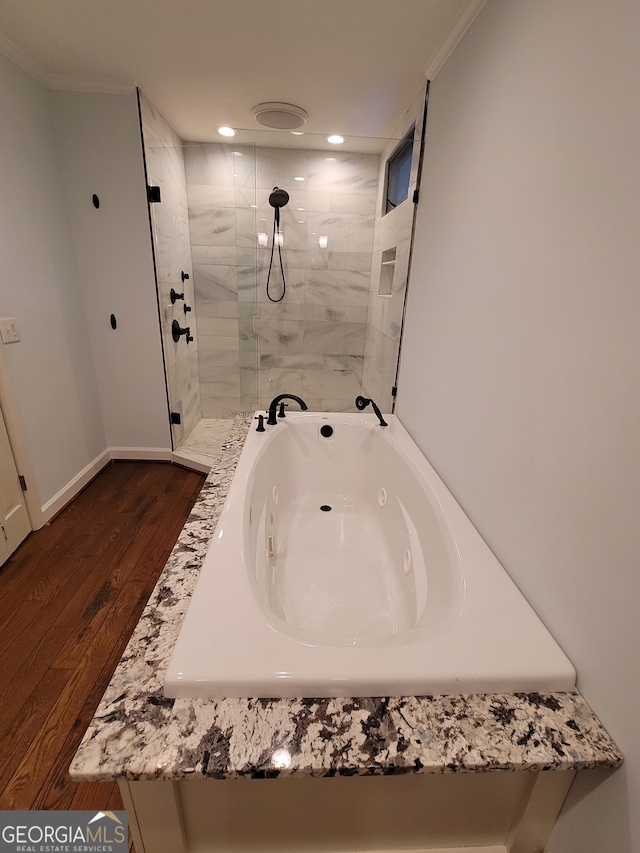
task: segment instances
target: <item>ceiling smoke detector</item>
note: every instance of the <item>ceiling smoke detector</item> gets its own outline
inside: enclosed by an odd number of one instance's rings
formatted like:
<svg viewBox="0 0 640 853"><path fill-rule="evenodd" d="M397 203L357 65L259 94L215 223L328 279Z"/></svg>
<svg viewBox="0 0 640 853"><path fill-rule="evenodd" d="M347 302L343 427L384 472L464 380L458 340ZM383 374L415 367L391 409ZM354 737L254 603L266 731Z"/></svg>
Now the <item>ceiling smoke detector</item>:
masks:
<svg viewBox="0 0 640 853"><path fill-rule="evenodd" d="M303 109L297 106L291 104L278 102L265 102L253 107L252 114L259 123L266 127L279 130L294 130L303 126L306 122L308 118L308 113Z"/></svg>

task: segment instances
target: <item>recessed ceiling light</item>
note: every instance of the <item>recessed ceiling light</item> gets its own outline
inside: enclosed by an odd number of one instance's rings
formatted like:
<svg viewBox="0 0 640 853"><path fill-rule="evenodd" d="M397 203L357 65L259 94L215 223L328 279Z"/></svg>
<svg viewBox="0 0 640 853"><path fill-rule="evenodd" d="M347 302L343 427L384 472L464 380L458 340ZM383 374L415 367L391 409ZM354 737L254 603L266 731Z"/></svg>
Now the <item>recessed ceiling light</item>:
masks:
<svg viewBox="0 0 640 853"><path fill-rule="evenodd" d="M218 128L218 134L229 137L235 136L236 131L232 128L227 126L223 126Z"/></svg>
<svg viewBox="0 0 640 853"><path fill-rule="evenodd" d="M305 178L301 176L298 176L294 177L295 182L296 181L301 182L305 180Z"/></svg>
<svg viewBox="0 0 640 853"><path fill-rule="evenodd" d="M304 135L304 132L298 131L290 131L292 135Z"/></svg>
<svg viewBox="0 0 640 853"><path fill-rule="evenodd" d="M343 136L336 134L327 137L326 139L328 143L335 144L342 144L345 140Z"/></svg>

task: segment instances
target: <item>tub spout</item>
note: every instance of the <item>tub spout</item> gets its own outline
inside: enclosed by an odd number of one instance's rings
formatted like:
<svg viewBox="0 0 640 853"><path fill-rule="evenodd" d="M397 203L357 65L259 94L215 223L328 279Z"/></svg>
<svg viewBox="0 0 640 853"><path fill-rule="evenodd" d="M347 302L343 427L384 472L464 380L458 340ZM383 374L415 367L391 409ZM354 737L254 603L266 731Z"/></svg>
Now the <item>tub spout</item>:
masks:
<svg viewBox="0 0 640 853"><path fill-rule="evenodd" d="M269 407L269 416L267 422L268 425L273 425L277 424L276 415L276 408L281 401L285 399L293 400L299 404L300 408L304 411L308 409L308 408L304 401L299 397L289 394L282 394L275 397L272 401Z"/></svg>
<svg viewBox="0 0 640 853"><path fill-rule="evenodd" d="M358 410L362 412L366 406L371 405L374 411L380 422L380 425L384 427L389 425L385 421L379 408L373 400L359 395L356 399L355 404Z"/></svg>

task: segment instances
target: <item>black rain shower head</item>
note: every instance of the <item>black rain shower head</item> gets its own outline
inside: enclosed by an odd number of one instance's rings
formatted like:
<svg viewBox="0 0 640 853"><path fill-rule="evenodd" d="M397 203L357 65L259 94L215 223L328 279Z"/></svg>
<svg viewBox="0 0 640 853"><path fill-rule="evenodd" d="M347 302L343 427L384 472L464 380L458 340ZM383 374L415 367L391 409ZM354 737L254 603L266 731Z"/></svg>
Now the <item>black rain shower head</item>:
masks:
<svg viewBox="0 0 640 853"><path fill-rule="evenodd" d="M289 196L288 191L275 187L269 197L269 204L276 209L284 207L289 201Z"/></svg>

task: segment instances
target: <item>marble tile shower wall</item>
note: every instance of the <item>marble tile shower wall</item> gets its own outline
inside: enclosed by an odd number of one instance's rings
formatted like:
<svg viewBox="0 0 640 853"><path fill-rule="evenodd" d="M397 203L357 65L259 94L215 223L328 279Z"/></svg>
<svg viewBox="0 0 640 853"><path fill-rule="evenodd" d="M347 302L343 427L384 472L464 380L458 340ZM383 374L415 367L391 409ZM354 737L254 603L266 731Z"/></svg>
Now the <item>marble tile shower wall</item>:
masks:
<svg viewBox="0 0 640 853"><path fill-rule="evenodd" d="M197 311L203 417L266 405L279 392L299 393L314 410L353 410L355 396L361 391L380 157L373 155L291 150L219 144L187 146L185 159ZM282 254L287 290L282 302L270 303L265 290L271 251L274 213L267 200L275 185L287 190L291 201L281 210ZM271 296L278 299L283 290L276 250L270 285ZM257 232L268 234L268 247L257 247ZM319 246L320 236L327 238L326 248Z"/></svg>
<svg viewBox="0 0 640 853"><path fill-rule="evenodd" d="M195 144L185 146L184 152L194 281L199 352L202 417L223 417L254 409L257 404L256 343L252 330L252 318L255 313L255 266L256 240L254 232L255 174L253 147L221 144Z"/></svg>
<svg viewBox="0 0 640 853"><path fill-rule="evenodd" d="M184 313L184 305L194 306L194 300L184 163L182 142L163 117L141 92L140 101L148 182L161 188L161 203L151 205L151 211L162 329L162 335L171 410L181 413L181 423L172 425L174 446L180 446L201 417L201 410L197 335L188 345L183 336L177 344L173 340L170 327L176 318L182 327L189 325L190 315ZM185 292L185 299L172 304L169 296L172 286L178 292ZM182 270L191 277L183 283L181 277Z"/></svg>

